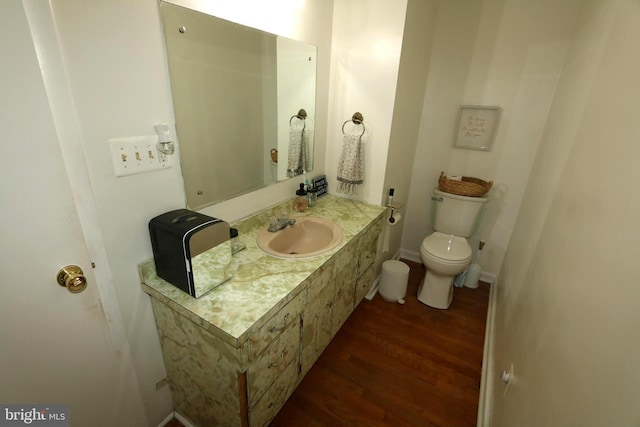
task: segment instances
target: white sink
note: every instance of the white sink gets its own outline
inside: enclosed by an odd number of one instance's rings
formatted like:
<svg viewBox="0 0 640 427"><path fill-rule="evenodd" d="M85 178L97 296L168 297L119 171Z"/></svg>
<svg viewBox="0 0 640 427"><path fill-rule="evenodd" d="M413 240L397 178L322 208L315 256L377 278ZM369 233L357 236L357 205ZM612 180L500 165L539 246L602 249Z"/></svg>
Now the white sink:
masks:
<svg viewBox="0 0 640 427"><path fill-rule="evenodd" d="M258 247L268 254L278 258L293 259L309 258L323 254L337 247L343 241L343 230L332 221L323 218L313 217L301 217L296 219L296 223L276 232L269 232L266 227L258 233L257 240Z"/></svg>

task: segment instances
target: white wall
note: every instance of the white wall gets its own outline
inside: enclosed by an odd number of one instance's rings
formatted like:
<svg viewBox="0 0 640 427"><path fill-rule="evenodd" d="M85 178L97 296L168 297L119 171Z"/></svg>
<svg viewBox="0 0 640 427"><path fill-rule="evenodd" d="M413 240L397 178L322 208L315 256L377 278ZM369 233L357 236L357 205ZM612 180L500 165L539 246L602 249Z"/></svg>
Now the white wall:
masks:
<svg viewBox="0 0 640 427"><path fill-rule="evenodd" d="M86 2L78 0L62 0L53 2L57 30L73 98L76 108L110 266L98 265L96 269L111 268L132 352L142 396L150 424L154 426L172 410L168 387L155 391L155 383L166 376L148 295L142 292L136 264L152 257L147 228L148 220L156 215L185 205L179 165L165 171L119 178L114 176L107 142L110 138L154 134L153 125L162 122L173 123L173 112L157 2L153 0ZM223 18L254 26L318 46L319 56L318 73L317 128L326 129L327 96L331 34L332 4L321 0L305 2L300 9L287 1L262 7L262 2L219 1L207 3ZM285 182L209 208L205 212L232 221L294 195L295 182ZM316 165L324 165L324 152L316 151ZM326 136L320 132L319 139Z"/></svg>
<svg viewBox="0 0 640 427"><path fill-rule="evenodd" d="M494 181L489 208L480 232L469 241L475 252L480 238L487 241L480 262L485 272L496 275L500 268L520 204L535 154L543 134L544 124L562 67L580 0L523 2L519 0L451 0L439 2L428 77L402 242L402 246L409 256L419 259L419 248L422 241L432 230L429 221L430 197L441 171ZM451 148L459 106L464 104L500 106L503 110L492 151L484 152Z"/></svg>
<svg viewBox="0 0 640 427"><path fill-rule="evenodd" d="M385 204L390 187L395 189L393 203L400 208L395 214L395 218L400 218L393 227L387 226L383 231L380 258L386 260L396 256L400 251L404 220L411 182L413 161L415 154L425 89L431 56L431 50L437 13L438 0L409 0L407 8L394 109L384 181L384 189L381 202Z"/></svg>
<svg viewBox="0 0 640 427"><path fill-rule="evenodd" d="M363 137L365 154L365 178L357 195L352 197L367 203L380 204L382 200L386 162L390 136L407 0L390 2L383 0L334 0L333 41L331 64L330 104L328 117L326 170L330 193L337 193L337 168L342 150L342 126L357 111L363 115L366 131ZM346 125L344 130L348 132L351 124Z"/></svg>
<svg viewBox="0 0 640 427"><path fill-rule="evenodd" d="M636 403L640 394L640 343L639 278L640 202L636 186L640 179L640 142L638 130L638 100L640 96L640 51L636 48L640 34L640 3L632 0L611 1L589 0L584 3L536 160L498 282L495 339L495 364L492 426L640 426L640 409ZM514 363L516 379L505 399L497 372Z"/></svg>

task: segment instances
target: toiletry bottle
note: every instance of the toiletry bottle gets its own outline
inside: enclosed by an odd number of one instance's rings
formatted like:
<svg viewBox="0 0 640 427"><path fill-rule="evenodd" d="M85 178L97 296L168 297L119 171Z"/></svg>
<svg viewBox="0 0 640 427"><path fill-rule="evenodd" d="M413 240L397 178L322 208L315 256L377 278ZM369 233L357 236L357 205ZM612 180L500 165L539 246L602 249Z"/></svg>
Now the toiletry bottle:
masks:
<svg viewBox="0 0 640 427"><path fill-rule="evenodd" d="M392 207L393 200L394 194L394 188L390 188L387 199L387 203L386 206L388 207Z"/></svg>
<svg viewBox="0 0 640 427"><path fill-rule="evenodd" d="M307 179L307 186L308 206L310 207L314 207L316 203L317 197L317 192L318 190L313 186L309 184Z"/></svg>
<svg viewBox="0 0 640 427"><path fill-rule="evenodd" d="M300 183L300 188L296 192L296 197L294 200L293 207L295 211L301 212L305 212L308 207L308 200L307 193L304 187L304 183Z"/></svg>

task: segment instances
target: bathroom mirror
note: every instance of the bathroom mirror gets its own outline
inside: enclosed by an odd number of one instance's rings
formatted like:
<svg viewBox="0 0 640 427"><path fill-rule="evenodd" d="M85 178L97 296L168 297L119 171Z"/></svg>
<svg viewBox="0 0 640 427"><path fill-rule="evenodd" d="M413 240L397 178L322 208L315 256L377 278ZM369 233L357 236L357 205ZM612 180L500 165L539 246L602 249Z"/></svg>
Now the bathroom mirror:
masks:
<svg viewBox="0 0 640 427"><path fill-rule="evenodd" d="M317 51L315 47L169 3L161 2L160 8L164 31L180 154L180 159L188 208L196 209L255 190L313 169L314 128Z"/></svg>

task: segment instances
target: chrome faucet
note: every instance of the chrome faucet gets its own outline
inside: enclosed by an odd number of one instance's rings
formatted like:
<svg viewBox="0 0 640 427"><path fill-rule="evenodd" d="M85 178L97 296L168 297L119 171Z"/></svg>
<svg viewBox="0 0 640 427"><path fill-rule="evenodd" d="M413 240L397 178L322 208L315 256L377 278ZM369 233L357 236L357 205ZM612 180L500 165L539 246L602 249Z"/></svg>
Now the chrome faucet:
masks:
<svg viewBox="0 0 640 427"><path fill-rule="evenodd" d="M291 225L291 226L295 224L295 219L286 218L278 218L274 216L270 216L270 223L268 227L268 231L271 232L276 232Z"/></svg>

